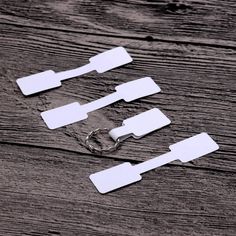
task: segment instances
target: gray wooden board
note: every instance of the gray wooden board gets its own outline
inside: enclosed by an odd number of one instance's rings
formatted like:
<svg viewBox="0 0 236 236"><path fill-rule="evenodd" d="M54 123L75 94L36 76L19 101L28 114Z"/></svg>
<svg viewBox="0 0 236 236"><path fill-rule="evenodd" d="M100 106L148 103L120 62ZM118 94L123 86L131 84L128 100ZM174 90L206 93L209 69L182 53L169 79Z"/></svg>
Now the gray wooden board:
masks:
<svg viewBox="0 0 236 236"><path fill-rule="evenodd" d="M235 110L235 60L235 1L188 1L179 3L164 1L129 1L128 5L123 1L70 1L0 1L0 102L0 150L1 154L0 177L0 235L236 235L235 153L236 119ZM183 164L177 161L166 166L145 174L141 182L106 195L99 195L87 177L92 173L128 160L137 163L166 152L169 145L203 131L209 133L220 146L220 150L190 163ZM115 86L145 76L151 76L162 89L161 93L129 103L121 101L104 109L90 113L88 120L55 130L48 130L38 114L42 111L76 101L83 104L101 97L113 91ZM15 82L17 78L49 69L57 71L73 68L86 64L91 56L118 45L125 46L134 59L133 63L103 74L92 73L63 82L61 88L29 97L23 97ZM122 120L153 107L158 107L171 119L172 124L139 140L130 138L114 153L101 156L91 155L84 146L83 141L89 131L99 128L121 126ZM111 142L105 138L105 143Z"/></svg>
<svg viewBox="0 0 236 236"><path fill-rule="evenodd" d="M164 40L178 42L186 42L208 44L212 44L216 46L235 47L235 32L236 20L235 15L236 5L234 0L203 0L199 1L189 0L184 1L150 0L120 0L116 1L108 0L104 1L100 0L88 0L84 1L68 0L64 1L56 0L48 0L44 1L36 0L33 1L1 0L1 6L0 10L2 17L2 22L10 24L30 26L47 29L54 28L61 29L67 32L69 31L78 32L82 34L87 34L88 32L99 35L114 35L121 38L133 37L152 41L159 40Z"/></svg>
<svg viewBox="0 0 236 236"><path fill-rule="evenodd" d="M2 154L0 169L2 178L1 185L1 212L0 231L1 235L34 235L35 231L39 233L35 235L47 235L51 230L61 235L169 235L233 235L235 231L235 209L236 205L234 193L234 174L227 172L217 172L213 170L206 170L167 165L143 175L143 180L135 185L104 195L99 195L88 179L89 174L98 170L121 163L112 159L98 158L91 155L78 154L66 151L45 149L12 145L3 145L1 150Z"/></svg>

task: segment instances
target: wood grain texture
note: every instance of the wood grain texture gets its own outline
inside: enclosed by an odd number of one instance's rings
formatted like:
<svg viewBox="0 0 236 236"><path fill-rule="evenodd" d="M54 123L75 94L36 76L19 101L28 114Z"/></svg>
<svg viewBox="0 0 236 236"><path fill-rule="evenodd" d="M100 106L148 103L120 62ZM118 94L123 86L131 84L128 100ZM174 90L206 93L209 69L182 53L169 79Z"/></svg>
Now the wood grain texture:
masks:
<svg viewBox="0 0 236 236"><path fill-rule="evenodd" d="M235 235L235 209L236 205L234 193L235 188L234 177L231 173L217 173L213 171L188 168L167 166L150 172L144 175L142 181L136 184L118 191L104 195L98 194L88 179L89 174L106 167L116 165L120 162L104 158L99 158L65 151L36 148L26 149L22 146L4 145L1 150L4 157L1 161L0 170L5 181L1 180L1 212L0 235L48 235L52 231L60 235L197 235Z"/></svg>
<svg viewBox="0 0 236 236"><path fill-rule="evenodd" d="M118 40L106 38L101 38L99 43L96 36L90 37L81 36L79 41L83 41L84 45L78 42L77 36L62 34L56 35L55 31L43 33L37 30L37 37L33 29L28 29L22 34L22 29L10 29L6 26L1 42L3 56L1 63L3 70L2 80L9 84L1 90L8 90L3 94L2 113L2 140L6 142L13 142L69 150L88 153L82 144L87 133L96 128L113 127L120 126L123 119L127 118L153 107L159 107L169 116L173 123L170 127L161 130L139 140L129 139L117 153L112 154L113 157L143 161L148 158L147 151L151 155L159 154L167 150L169 144L174 143L195 133L207 131L222 145L222 151L229 153L227 160L228 164L223 166L217 159L215 164L219 162L219 168L227 168L235 170L235 166L230 163L234 158L231 154L235 149L234 145L235 129L235 114L231 112L233 108L235 86L233 74L235 73L235 52L231 49L219 49L204 47L188 46L165 43L140 43L136 40ZM147 75L152 76L162 89L162 93L138 100L132 103L119 102L106 108L89 114L89 119L66 127L51 131L45 125L39 116L40 112L75 101L85 103L96 99L113 91L115 86ZM124 67L102 74L93 73L63 82L63 86L59 89L26 98L22 95L15 83L15 79L30 74L46 70L50 68L59 71L68 68L73 68L87 63L89 57L100 51L110 48L116 45L125 45L135 59L133 63ZM19 47L14 48L14 38L17 34ZM223 128L226 133L226 137L221 135ZM224 142L225 138L233 142ZM210 162L215 162L215 158L211 158ZM70 39L72 46L67 45ZM74 137L79 137L79 143ZM102 45L105 40L107 45ZM225 158L221 153L220 158Z"/></svg>
<svg viewBox="0 0 236 236"><path fill-rule="evenodd" d="M216 46L235 47L235 37L236 17L235 19L236 4L234 0L206 0L196 1L192 0L178 1L169 1L165 0L155 1L149 0L145 1L141 0L132 0L128 1L124 0L113 1L109 0L104 1L100 0L88 0L84 1L76 0L48 0L44 1L34 0L16 1L18 0L1 0L1 5L0 10L2 22L12 24L30 26L47 29L56 28L67 32L70 31L86 34L91 33L99 35L115 36L121 38L136 38L149 41L163 40L175 42L187 42L207 44L211 44Z"/></svg>
<svg viewBox="0 0 236 236"><path fill-rule="evenodd" d="M180 2L158 1L103 1L15 1L0 1L0 115L0 207L0 235L145 235L236 235L236 184L235 139L236 135L235 92L236 57L235 40L235 1L188 1ZM169 145L203 131L208 132L220 146L220 150L190 163L183 164L177 161L158 169L145 174L141 182L107 195L99 195L87 177L92 173L119 164L126 160L137 163L166 152ZM145 76L151 76L162 89L161 93L129 103L121 101L98 111L90 113L88 120L55 130L48 130L38 114L43 111L75 101L85 104L112 92L115 86ZM86 64L91 56L118 45L125 46L134 59L133 63L103 74L92 73L63 82L62 88L28 97L22 95L15 82L17 78L49 69L57 71L73 68ZM158 107L171 119L172 124L139 140L130 138L113 154L98 156L91 155L84 146L83 141L88 132L96 128L120 126L123 120L153 107Z"/></svg>

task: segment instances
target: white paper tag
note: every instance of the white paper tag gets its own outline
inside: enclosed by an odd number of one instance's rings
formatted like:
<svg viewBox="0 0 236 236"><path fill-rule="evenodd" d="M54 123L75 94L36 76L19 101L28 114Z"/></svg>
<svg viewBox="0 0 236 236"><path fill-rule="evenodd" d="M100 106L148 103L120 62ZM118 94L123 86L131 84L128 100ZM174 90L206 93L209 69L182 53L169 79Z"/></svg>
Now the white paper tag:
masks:
<svg viewBox="0 0 236 236"><path fill-rule="evenodd" d="M137 173L132 171L132 166L130 163L126 162L117 166L98 172L95 174L90 175L90 179L96 187L99 192L102 193L106 193L124 186L141 180L142 179L141 175Z"/></svg>
<svg viewBox="0 0 236 236"><path fill-rule="evenodd" d="M132 136L137 139L142 137L147 134L161 128L170 124L171 122L159 109L155 108L152 109L147 111L130 118L127 119L123 121L123 125L120 127L112 129L109 133L109 134L115 142L118 138L120 139L124 139L130 136Z"/></svg>
<svg viewBox="0 0 236 236"><path fill-rule="evenodd" d="M175 144L171 145L170 145L169 149L170 147L171 152L175 153L175 155L180 161L184 162L188 162L194 159L202 156L214 151L218 149L219 147L215 141L206 133L201 133L201 134L193 136L194 137L189 138Z"/></svg>
<svg viewBox="0 0 236 236"><path fill-rule="evenodd" d="M116 48L106 51L95 56L89 59L90 62L98 73L103 73L107 71L115 68L129 63L133 61L133 60L131 57L123 47L116 47Z"/></svg>
<svg viewBox="0 0 236 236"><path fill-rule="evenodd" d="M43 91L61 86L61 81L64 80L85 74L94 70L100 73L107 71L126 64L132 62L132 59L126 50L122 47L117 47L112 49L105 52L99 54L89 59L90 63L84 66L71 70L56 73L51 70L39 73L25 77L17 79L16 82L24 95L29 95L37 93Z"/></svg>
<svg viewBox="0 0 236 236"><path fill-rule="evenodd" d="M77 102L76 102L60 107L44 112L41 113L41 115L43 119L46 123L49 129L54 129L63 126L68 125L72 123L80 121L88 118L88 116L86 112L83 112L82 108L81 110L81 105Z"/></svg>
<svg viewBox="0 0 236 236"><path fill-rule="evenodd" d="M49 70L47 71L36 74L38 75L33 75L22 78L16 80L17 85L19 86L21 90L24 95L29 95L42 91L54 88L61 86L61 81L56 79L55 78L55 72L51 70Z"/></svg>
<svg viewBox="0 0 236 236"><path fill-rule="evenodd" d="M90 175L90 179L100 193L106 193L138 181L141 180L141 174L153 169L161 166L178 159L183 160L184 162L192 160L217 150L219 147L210 136L206 133L202 133L182 141L170 146L171 152L170 152L133 166L128 162ZM183 159L178 155L183 155Z"/></svg>
<svg viewBox="0 0 236 236"><path fill-rule="evenodd" d="M157 93L161 91L161 90L157 84L149 77L145 77L140 79L131 81L118 86L115 89L126 102L129 102L142 97Z"/></svg>
<svg viewBox="0 0 236 236"><path fill-rule="evenodd" d="M121 99L125 99L125 98L129 97L128 101L134 100L138 98L150 95L156 93L160 91L160 89L156 83L149 77L146 77L141 79L136 80L122 84L116 92L106 96L97 100L84 105L80 105L76 103L69 104L58 108L46 111L41 113L41 115L46 124L47 124L48 128L53 129L57 128L74 123L87 118L87 113L101 108L111 104ZM129 88L130 90L126 89Z"/></svg>

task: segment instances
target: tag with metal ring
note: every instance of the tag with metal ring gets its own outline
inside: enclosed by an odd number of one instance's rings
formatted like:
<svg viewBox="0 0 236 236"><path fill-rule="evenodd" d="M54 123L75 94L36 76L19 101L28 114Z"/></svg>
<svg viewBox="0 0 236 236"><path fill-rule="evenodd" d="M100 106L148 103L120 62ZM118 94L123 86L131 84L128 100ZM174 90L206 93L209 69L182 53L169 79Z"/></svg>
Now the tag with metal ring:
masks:
<svg viewBox="0 0 236 236"><path fill-rule="evenodd" d="M85 139L85 144L88 149L93 153L103 154L104 153L109 153L115 151L118 147L122 141L131 136L138 139L146 135L171 123L171 122L158 108L154 108L140 114L127 119L123 121L123 125L119 127L113 129L109 131L107 128L97 129L89 133ZM110 146L106 148L97 148L92 144L91 139L95 137L100 134L105 134L103 133L108 133L111 138L115 141L114 145Z"/></svg>
<svg viewBox="0 0 236 236"><path fill-rule="evenodd" d="M107 133L107 134L109 133L109 129L105 128L99 128L95 130L90 132L86 137L85 140L85 144L88 149L93 153L101 154L105 153L109 153L115 151L117 149L121 142L119 138L115 141L114 145L111 145L106 148L100 148L96 147L92 144L91 139L99 134L103 134Z"/></svg>

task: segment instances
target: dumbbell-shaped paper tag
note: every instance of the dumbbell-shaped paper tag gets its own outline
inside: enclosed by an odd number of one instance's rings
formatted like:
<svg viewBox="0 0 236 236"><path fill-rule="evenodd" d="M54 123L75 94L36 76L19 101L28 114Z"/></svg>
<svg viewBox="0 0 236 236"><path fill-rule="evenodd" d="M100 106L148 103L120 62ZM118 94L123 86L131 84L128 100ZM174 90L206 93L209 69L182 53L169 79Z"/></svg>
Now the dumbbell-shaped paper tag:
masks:
<svg viewBox="0 0 236 236"><path fill-rule="evenodd" d="M162 155L136 165L132 166L131 163L127 162L117 166L98 172L94 174L90 175L90 179L100 193L106 193L125 186L136 182L142 180L141 174L161 166L178 159L184 162L191 161L202 156L212 152L216 151L219 147L215 141L206 133L201 133L189 138L170 146L171 151L166 153Z"/></svg>
<svg viewBox="0 0 236 236"><path fill-rule="evenodd" d="M94 101L83 105L81 105L77 102L60 107L50 110L41 113L42 118L50 129L54 129L80 121L88 117L87 113L101 108L111 104L119 100L123 99L128 102L132 101L139 98L154 94L160 92L159 86L149 77L143 78L128 82L116 87L116 92Z"/></svg>
<svg viewBox="0 0 236 236"><path fill-rule="evenodd" d="M117 47L99 54L89 59L90 63L81 67L74 69L66 71L55 73L54 71L50 70L21 78L17 79L16 82L24 95L29 95L61 86L61 81L85 74L94 70L96 70L99 74L115 68L126 64L132 62L132 58L128 53L123 47Z"/></svg>

